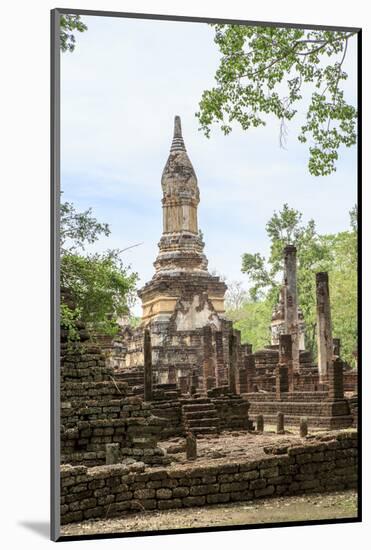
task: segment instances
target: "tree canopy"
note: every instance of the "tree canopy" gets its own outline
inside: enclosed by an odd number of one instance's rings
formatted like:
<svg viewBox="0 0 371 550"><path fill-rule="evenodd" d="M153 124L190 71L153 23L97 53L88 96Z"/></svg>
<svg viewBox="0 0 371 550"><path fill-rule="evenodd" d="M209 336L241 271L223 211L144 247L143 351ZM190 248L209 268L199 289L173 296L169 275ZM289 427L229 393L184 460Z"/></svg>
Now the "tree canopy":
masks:
<svg viewBox="0 0 371 550"><path fill-rule="evenodd" d="M74 32L84 32L88 29L87 25L82 22L79 15L70 15L61 15L60 20L60 47L62 52L70 52L74 51L76 44L76 40Z"/></svg>
<svg viewBox="0 0 371 550"><path fill-rule="evenodd" d="M212 123L219 124L225 134L230 134L234 121L244 129L266 125L266 115L272 115L280 121L280 145L285 146L288 122L302 110L305 103L306 117L298 136L299 142L308 144L309 150L308 169L313 176L327 175L335 171L341 145L349 147L356 143L356 133L355 129L357 114L356 108L345 99L343 85L348 76L343 67L349 41L357 32L345 32L272 27L257 27L242 25L215 24L215 40L221 55L220 63L215 75L216 85L203 93L197 114L201 130L209 137ZM310 97L306 98L308 89Z"/></svg>
<svg viewBox="0 0 371 550"><path fill-rule="evenodd" d="M231 300L227 301L227 314L242 333L243 341L252 343L255 349L269 343L269 327L272 311L278 300L279 289L282 283L281 275L283 268L283 249L288 244L294 244L297 248L298 268L297 272L298 286L298 299L306 325L306 347L316 354L316 305L315 274L320 271L327 271L329 275L330 296L332 313L333 336L341 338L342 344L342 356L350 364L355 363L353 354L357 347L357 247L356 206L351 211L351 230L327 235L318 234L314 220L303 223L301 213L285 204L281 210L273 214L265 227L271 243L269 259L258 253L245 253L242 257L242 272L248 276L251 286L244 300L238 296L238 307Z"/></svg>
<svg viewBox="0 0 371 550"><path fill-rule="evenodd" d="M61 307L61 325L68 330L70 339L77 337L76 321L84 321L95 332L114 335L118 329L118 320L129 313L129 308L134 298L137 279L137 274L131 271L130 266L124 266L120 256L122 251L109 249L102 253L86 253L86 246L94 243L102 236L108 236L110 232L109 226L98 221L92 214L91 208L83 212L78 212L72 203L64 202L61 206L61 267L60 278L61 288L67 290L74 303L73 307L62 300Z"/></svg>

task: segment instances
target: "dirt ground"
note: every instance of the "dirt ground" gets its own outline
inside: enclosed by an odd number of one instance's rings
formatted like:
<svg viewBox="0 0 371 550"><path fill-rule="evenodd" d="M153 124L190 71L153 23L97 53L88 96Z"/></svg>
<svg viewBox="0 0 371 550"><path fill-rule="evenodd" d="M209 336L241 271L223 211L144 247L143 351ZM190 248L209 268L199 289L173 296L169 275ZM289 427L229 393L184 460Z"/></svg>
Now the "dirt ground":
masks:
<svg viewBox="0 0 371 550"><path fill-rule="evenodd" d="M227 460L236 460L249 458L252 460L258 460L267 456L263 448L275 445L280 445L301 444L303 441L295 427L288 427L283 435L277 435L274 426L266 426L263 433L254 432L238 431L229 432L225 431L220 434L214 435L208 435L197 439L197 458L193 465L201 466L203 465L210 464L211 460L214 464L223 463ZM165 441L159 442L159 446L165 448L173 464L169 466L170 469L180 464L189 464L186 458L185 451L185 438L172 438ZM323 430L314 430L307 436L306 440L328 433ZM336 431L328 432L334 435Z"/></svg>
<svg viewBox="0 0 371 550"><path fill-rule="evenodd" d="M181 509L168 511L150 511L137 514L129 514L122 518L94 521L86 521L82 523L70 524L62 527L61 535L80 535L106 533L114 533L140 531L158 531L162 530L224 526L272 523L292 521L317 520L340 518L352 518L357 516L357 493L353 490L324 494L310 494L302 496L263 499L253 502L235 503L209 506L200 508Z"/></svg>

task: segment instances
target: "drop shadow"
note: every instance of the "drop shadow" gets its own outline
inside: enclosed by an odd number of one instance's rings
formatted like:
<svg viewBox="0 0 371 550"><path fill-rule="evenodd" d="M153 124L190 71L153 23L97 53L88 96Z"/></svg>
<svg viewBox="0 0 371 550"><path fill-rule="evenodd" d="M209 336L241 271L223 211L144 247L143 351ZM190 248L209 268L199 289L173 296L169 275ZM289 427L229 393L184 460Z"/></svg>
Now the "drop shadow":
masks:
<svg viewBox="0 0 371 550"><path fill-rule="evenodd" d="M40 521L19 521L18 525L32 531L37 534L43 538L51 539L50 538L50 523L45 521L46 522Z"/></svg>

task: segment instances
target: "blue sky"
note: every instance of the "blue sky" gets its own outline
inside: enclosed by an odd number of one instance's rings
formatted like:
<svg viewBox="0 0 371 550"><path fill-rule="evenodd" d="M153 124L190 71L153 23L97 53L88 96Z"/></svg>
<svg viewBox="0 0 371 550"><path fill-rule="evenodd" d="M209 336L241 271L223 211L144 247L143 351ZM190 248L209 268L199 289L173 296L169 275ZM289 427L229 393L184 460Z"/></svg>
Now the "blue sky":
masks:
<svg viewBox="0 0 371 550"><path fill-rule="evenodd" d="M269 253L269 243L264 228L274 210L279 210L285 202L303 212L304 221L314 217L319 232L328 233L347 229L349 225L349 211L356 201L356 148L342 148L336 174L318 178L309 175L307 168L307 148L296 140L297 130L303 120L304 105L297 121L290 125L286 150L279 148L279 122L269 118L265 127L245 132L236 127L229 136L224 136L216 126L208 140L199 130L195 114L203 90L212 86L219 55L213 40L214 31L207 24L94 17L83 17L89 31L78 35L75 52L62 54L61 75L61 180L64 200L73 201L79 210L91 206L97 218L109 223L112 231L110 237L101 239L95 249L123 248L140 242L144 244L124 253L123 259L139 273L141 286L153 276L153 266L162 229L161 190L161 174L168 156L172 135L174 114L181 115L184 140L199 181L201 200L199 208L199 226L203 232L210 269L225 275L227 280L243 280L247 289L248 281L240 271L241 255L245 252ZM351 38L344 67L349 76L345 84L346 98L356 104L356 38Z"/></svg>

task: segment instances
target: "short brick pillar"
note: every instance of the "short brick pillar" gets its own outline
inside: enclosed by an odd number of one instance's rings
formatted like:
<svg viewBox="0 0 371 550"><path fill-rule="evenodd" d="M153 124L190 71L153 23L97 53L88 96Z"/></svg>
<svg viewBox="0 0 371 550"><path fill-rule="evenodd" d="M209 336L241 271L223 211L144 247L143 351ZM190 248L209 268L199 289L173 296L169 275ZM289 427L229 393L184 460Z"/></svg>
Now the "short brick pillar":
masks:
<svg viewBox="0 0 371 550"><path fill-rule="evenodd" d="M260 414L261 415L257 415L256 420L256 426L257 432L264 432L264 416Z"/></svg>
<svg viewBox="0 0 371 550"><path fill-rule="evenodd" d="M190 432L188 432L186 436L186 456L187 460L195 460L197 457L197 440L195 436Z"/></svg>
<svg viewBox="0 0 371 550"><path fill-rule="evenodd" d="M308 421L307 417L301 417L300 420L300 437L306 437L308 433Z"/></svg>
<svg viewBox="0 0 371 550"><path fill-rule="evenodd" d="M283 434L285 433L284 426L284 415L282 412L278 412L277 415L277 434Z"/></svg>

